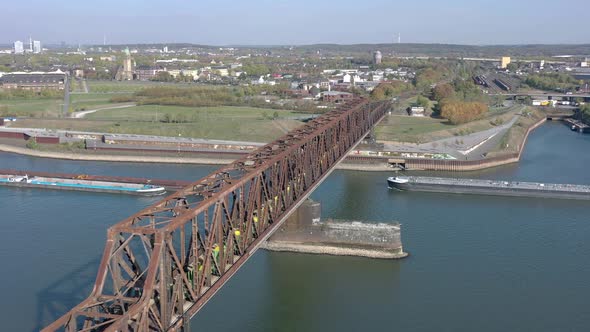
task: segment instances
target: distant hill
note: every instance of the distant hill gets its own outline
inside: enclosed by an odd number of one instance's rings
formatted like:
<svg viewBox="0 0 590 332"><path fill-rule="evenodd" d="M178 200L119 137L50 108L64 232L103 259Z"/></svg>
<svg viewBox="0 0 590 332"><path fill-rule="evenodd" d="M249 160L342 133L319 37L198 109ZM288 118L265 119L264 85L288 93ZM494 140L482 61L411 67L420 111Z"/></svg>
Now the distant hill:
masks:
<svg viewBox="0 0 590 332"><path fill-rule="evenodd" d="M540 44L518 45L486 45L482 46L474 45L439 44L428 44L410 43L390 44L354 44L350 45L328 44L299 45L293 47L295 51L315 52L319 51L333 53L370 53L378 49L385 54L394 54L402 56L461 57L498 57L502 56L523 57L549 57L563 55L569 55L581 57L590 56L590 44ZM290 45L237 45L215 46L186 43L152 43L148 44L130 44L108 45L116 49L121 49L125 47L134 48L161 48L167 45L170 49L185 48L192 48L217 50L221 47L235 47L243 50L247 49L258 50L264 49L269 50L284 51L289 49ZM88 47L92 46L99 47L103 45L85 45ZM6 44L7 48L12 46Z"/></svg>
<svg viewBox="0 0 590 332"><path fill-rule="evenodd" d="M424 56L451 56L474 57L498 57L504 55L518 57L553 56L561 55L590 56L590 44L567 45L558 45L554 44L550 45L533 44L529 45L488 45L484 46L466 45L440 44L417 44L404 43L400 44L365 44L347 45L323 44L300 46L300 48L306 48L319 50L351 52L370 52L375 50L379 50L384 53L393 53L401 55Z"/></svg>

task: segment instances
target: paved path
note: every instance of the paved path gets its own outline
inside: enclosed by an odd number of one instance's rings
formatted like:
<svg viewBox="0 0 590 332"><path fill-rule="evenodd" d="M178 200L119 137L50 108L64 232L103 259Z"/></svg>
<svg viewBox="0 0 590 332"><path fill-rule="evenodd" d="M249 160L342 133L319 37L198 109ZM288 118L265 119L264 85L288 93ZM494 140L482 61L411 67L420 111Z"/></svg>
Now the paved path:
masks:
<svg viewBox="0 0 590 332"><path fill-rule="evenodd" d="M425 153L448 154L458 159L467 160L481 159L481 155L493 149L499 142L504 135L516 122L521 116L517 114L507 123L490 129L468 135L452 137L422 144L400 143L384 143L384 150L391 151Z"/></svg>
<svg viewBox="0 0 590 332"><path fill-rule="evenodd" d="M63 112L63 117L67 117L68 115L69 108L70 104L70 79L66 74L66 83L64 89L64 100L62 112Z"/></svg>
<svg viewBox="0 0 590 332"><path fill-rule="evenodd" d="M84 93L87 93L85 94L89 93L89 91L87 83L85 79L82 79L81 81L83 89L84 89Z"/></svg>
<svg viewBox="0 0 590 332"><path fill-rule="evenodd" d="M117 109L133 107L138 106L134 103L132 104L128 104L113 106L99 108L91 110L81 111L72 113L71 117L74 118L83 118L87 115L98 111L112 109Z"/></svg>

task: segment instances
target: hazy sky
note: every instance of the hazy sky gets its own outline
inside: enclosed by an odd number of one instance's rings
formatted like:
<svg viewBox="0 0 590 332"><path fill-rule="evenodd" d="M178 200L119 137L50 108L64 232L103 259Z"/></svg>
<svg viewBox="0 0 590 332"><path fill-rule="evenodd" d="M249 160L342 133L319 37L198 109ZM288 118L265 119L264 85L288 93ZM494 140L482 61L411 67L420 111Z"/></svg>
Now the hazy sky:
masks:
<svg viewBox="0 0 590 332"><path fill-rule="evenodd" d="M106 34L107 43L120 44L124 43L185 42L215 45L245 44L266 45L284 45L322 43L389 43L397 39L397 34L401 32L402 42L423 43L490 44L553 43L590 43L584 16L589 9L588 0L444 0L367 0L361 1L339 0L103 0L29 0L23 1L5 0L0 21L0 43L9 43L17 39L24 40L30 35L45 42L92 43L101 44Z"/></svg>

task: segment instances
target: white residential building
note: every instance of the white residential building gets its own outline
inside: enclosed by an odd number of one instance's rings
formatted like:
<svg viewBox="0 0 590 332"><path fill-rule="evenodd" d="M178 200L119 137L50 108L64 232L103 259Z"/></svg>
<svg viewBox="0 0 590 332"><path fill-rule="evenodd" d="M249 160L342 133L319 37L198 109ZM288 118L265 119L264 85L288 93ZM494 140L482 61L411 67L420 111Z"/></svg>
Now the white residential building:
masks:
<svg viewBox="0 0 590 332"><path fill-rule="evenodd" d="M17 54L23 54L24 52L24 45L22 41L15 41L14 44L14 53Z"/></svg>
<svg viewBox="0 0 590 332"><path fill-rule="evenodd" d="M42 52L41 42L37 40L36 40L34 41L33 42L33 53L38 54Z"/></svg>

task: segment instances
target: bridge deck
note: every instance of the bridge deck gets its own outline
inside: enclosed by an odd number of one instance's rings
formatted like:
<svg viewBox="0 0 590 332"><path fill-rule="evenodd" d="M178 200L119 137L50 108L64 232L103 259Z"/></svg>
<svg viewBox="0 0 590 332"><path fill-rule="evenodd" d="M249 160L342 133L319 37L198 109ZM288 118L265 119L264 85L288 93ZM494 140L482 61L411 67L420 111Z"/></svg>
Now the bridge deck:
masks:
<svg viewBox="0 0 590 332"><path fill-rule="evenodd" d="M223 285L253 254L256 250L332 171L335 167L384 115L389 106L389 102L371 103L359 99L310 121L304 126L226 166L111 227L93 290L88 298L50 325L43 331L76 331L85 330L128 331L179 330Z"/></svg>

